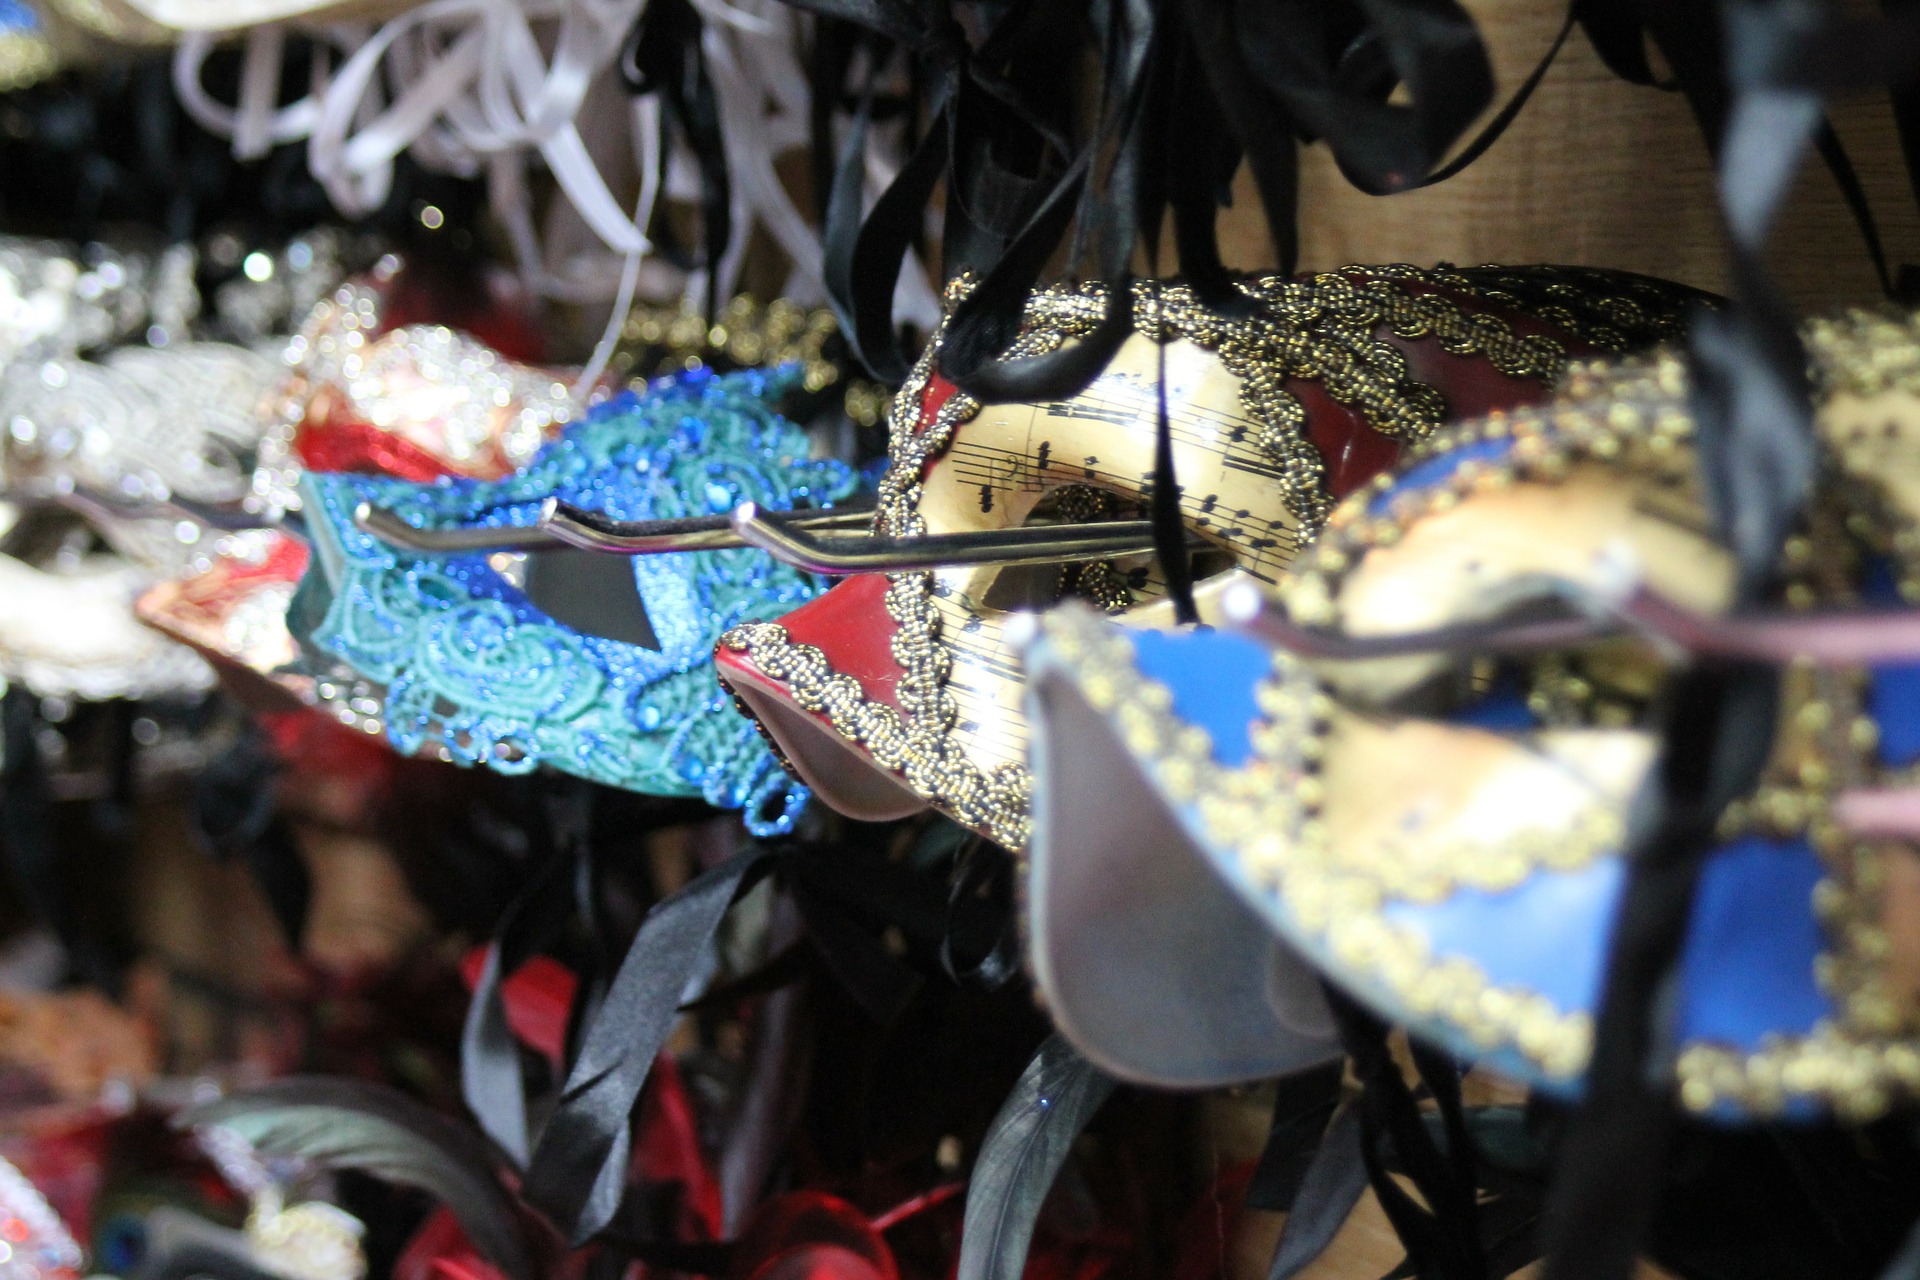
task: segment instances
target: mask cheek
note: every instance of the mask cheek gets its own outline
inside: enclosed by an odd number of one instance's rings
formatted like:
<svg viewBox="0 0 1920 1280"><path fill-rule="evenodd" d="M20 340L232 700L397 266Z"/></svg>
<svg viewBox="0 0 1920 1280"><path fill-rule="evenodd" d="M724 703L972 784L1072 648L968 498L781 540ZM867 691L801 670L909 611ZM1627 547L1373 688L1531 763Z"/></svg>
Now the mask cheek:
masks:
<svg viewBox="0 0 1920 1280"><path fill-rule="evenodd" d="M1326 857L1378 878L1387 895L1418 901L1441 898L1460 886L1495 891L1511 887L1542 867L1569 870L1618 849L1624 841L1624 812L1655 757L1653 736L1631 729L1546 730L1513 735L1425 720L1380 721L1337 712L1322 753L1320 836Z"/></svg>
<svg viewBox="0 0 1920 1280"><path fill-rule="evenodd" d="M1881 486L1893 503L1909 521L1920 521L1920 404L1910 392L1888 391L1872 395L1835 394L1819 415L1819 429L1847 472Z"/></svg>

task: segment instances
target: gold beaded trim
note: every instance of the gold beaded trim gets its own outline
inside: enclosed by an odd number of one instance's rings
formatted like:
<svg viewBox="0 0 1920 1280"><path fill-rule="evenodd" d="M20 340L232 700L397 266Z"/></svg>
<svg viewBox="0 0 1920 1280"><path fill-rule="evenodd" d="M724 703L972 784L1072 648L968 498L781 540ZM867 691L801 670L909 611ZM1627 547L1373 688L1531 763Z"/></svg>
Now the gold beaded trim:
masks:
<svg viewBox="0 0 1920 1280"><path fill-rule="evenodd" d="M1845 392L1866 397L1893 391L1920 392L1920 329L1912 312L1893 309L1851 308L1836 315L1814 318L1802 324L1802 336L1809 350L1811 372L1822 397Z"/></svg>
<svg viewBox="0 0 1920 1280"><path fill-rule="evenodd" d="M1542 995L1495 986L1479 966L1457 957L1436 961L1424 936L1385 918L1381 910L1387 895L1381 882L1331 857L1315 842L1296 838L1310 824L1319 799L1313 765L1313 726L1332 706L1310 675L1291 656L1276 654L1274 675L1255 689L1264 718L1253 730L1254 757L1237 770L1218 764L1207 732L1173 715L1171 690L1137 671L1129 638L1082 608L1063 607L1042 616L1042 627L1054 654L1074 668L1083 697L1111 720L1131 754L1151 768L1159 787L1174 804L1192 808L1208 842L1232 851L1252 888L1286 907L1311 948L1345 972L1383 989L1417 1017L1443 1019L1488 1051L1512 1044L1553 1078L1572 1078L1583 1068L1591 1050L1592 1021L1585 1013L1564 1013Z"/></svg>
<svg viewBox="0 0 1920 1280"><path fill-rule="evenodd" d="M1374 334L1382 326L1405 340L1434 336L1453 355L1484 355L1507 376L1554 380L1568 364L1564 348L1545 337L1521 336L1495 314L1466 315L1448 296L1408 287L1428 285L1515 306L1507 289L1518 281L1546 282L1548 318L1588 344L1608 350L1678 331L1681 297L1663 294L1665 308L1625 296L1637 277L1532 268L1526 277L1491 268L1477 273L1389 266L1351 268L1302 280L1275 276L1242 281L1240 288L1258 306L1247 319L1226 318L1204 307L1186 285L1138 281L1133 290L1134 328L1162 343L1183 338L1217 354L1241 383L1242 404L1258 424L1258 441L1275 465L1282 497L1310 530L1322 521L1332 504L1322 482L1324 464L1305 435L1305 410L1283 384L1293 378L1317 381L1336 401L1357 408L1377 430L1418 440L1446 419L1446 405L1436 390L1413 379L1404 353ZM950 736L958 709L945 687L951 660L940 639L931 572L891 574L886 609L898 626L890 650L903 675L896 687L903 713L864 698L856 680L833 673L820 649L794 643L777 623L752 624L731 630L719 641L786 685L799 706L826 714L837 732L868 750L882 766L902 773L913 791L1017 853L1030 837L1031 774L1018 764L982 771ZM944 325L896 395L889 417L889 467L879 485L874 532L898 538L925 532L918 506L926 464L946 449L956 428L980 412L982 404L957 389L924 427L920 416ZM1028 299L1023 332L1007 354L1015 358L1041 354L1096 328L1105 315L1108 290L1094 284L1041 290ZM948 288L949 308L971 290L972 282L962 277ZM1616 296L1595 292L1603 282L1617 284Z"/></svg>
<svg viewBox="0 0 1920 1280"><path fill-rule="evenodd" d="M1457 956L1437 959L1421 933L1384 917L1383 903L1404 894L1291 834L1301 831L1318 799L1311 775L1311 726L1325 717L1331 704L1301 663L1277 654L1274 676L1256 689L1264 719L1253 730L1254 758L1237 770L1218 764L1207 732L1173 715L1171 690L1139 673L1125 630L1103 624L1090 610L1070 605L1042 617L1052 653L1072 667L1087 702L1106 716L1131 753L1148 766L1169 801L1192 810L1207 841L1233 852L1252 889L1283 905L1311 950L1355 980L1383 991L1415 1019L1444 1021L1489 1053L1510 1046L1550 1078L1571 1082L1584 1070L1591 1053L1592 1019L1586 1012L1568 1012L1538 992L1495 984L1477 964ZM1733 1102L1754 1115L1777 1115L1792 1099L1819 1099L1847 1119L1865 1120L1884 1112L1897 1092L1920 1093L1920 1046L1911 1040L1871 1041L1885 1027L1863 1022L1862 987L1841 997L1843 1016L1801 1037L1780 1037L1752 1053L1704 1043L1687 1046L1676 1065L1682 1102L1699 1113ZM1815 847L1841 879L1823 878L1812 903L1837 947L1817 960L1819 982L1832 993L1845 984L1847 966L1875 974L1873 940L1861 935L1868 900L1857 891L1871 875L1871 849L1838 839L1820 797L1773 788L1721 823L1723 839L1753 830L1811 833Z"/></svg>
<svg viewBox="0 0 1920 1280"><path fill-rule="evenodd" d="M726 302L710 325L704 314L685 305L636 304L628 314L610 364L616 375L641 380L720 363L723 369L799 364L804 391L817 394L843 382L842 366L826 353L839 330L833 313L824 307L808 310L782 298L764 305L744 293ZM886 414L890 397L881 385L861 378L844 378L842 406L849 419L861 427L875 426Z"/></svg>
<svg viewBox="0 0 1920 1280"><path fill-rule="evenodd" d="M766 675L785 684L795 702L808 711L825 714L838 733L865 748L882 767L901 773L911 790L950 811L962 824L984 831L1011 849L1024 849L1030 837L1031 774L1024 766L1002 764L988 774L971 761L948 734L958 711L946 687L951 658L937 640L939 619L931 599L931 572L892 573L884 605L897 626L890 650L903 675L895 687L902 708L868 700L856 679L834 671L818 647L794 643L778 623L746 624L726 632L719 642L730 650L745 652ZM891 421L889 470L880 482L876 533L919 532L924 525L916 510L920 472L925 460L944 448L956 426L979 411L979 404L957 391L921 432L915 430L938 343L938 335L922 354L896 399Z"/></svg>

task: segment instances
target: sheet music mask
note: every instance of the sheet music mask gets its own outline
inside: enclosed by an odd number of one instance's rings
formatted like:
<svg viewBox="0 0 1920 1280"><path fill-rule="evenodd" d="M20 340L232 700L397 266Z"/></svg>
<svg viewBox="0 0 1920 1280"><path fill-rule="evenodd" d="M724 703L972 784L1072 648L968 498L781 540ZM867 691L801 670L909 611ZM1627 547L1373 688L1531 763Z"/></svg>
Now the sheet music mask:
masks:
<svg viewBox="0 0 1920 1280"><path fill-rule="evenodd" d="M1564 267L1420 271L1405 267L1356 267L1331 275L1243 280L1252 315L1239 321L1208 312L1183 285L1136 285L1135 334L1085 392L1061 404L980 406L934 372L935 342L893 404L889 469L874 530L885 535L936 534L1143 514L1153 468L1157 380L1163 358L1176 468L1188 529L1209 544L1195 564L1201 612L1237 576L1273 582L1316 529L1332 502L1451 416L1543 399L1570 353L1632 349L1678 332L1682 309L1699 295L1643 278ZM1018 666L1001 629L1009 614L1077 596L1145 622L1172 619L1150 555L1068 568L972 568L848 578L823 600L773 624L739 628L723 637L718 669L825 802L858 819L896 818L931 804L1013 849L1026 844L1029 821L1028 745ZM1095 288L1034 294L1014 354L1036 354L1093 329L1105 311L1102 292Z"/></svg>
<svg viewBox="0 0 1920 1280"><path fill-rule="evenodd" d="M1045 616L1031 658L1044 709L1123 753L1150 788L1121 799L1063 757L1044 766L1049 806L1073 807L1056 791L1093 788L1103 802L1164 812L1184 836L1152 847L1087 847L1071 827L1043 821L1030 857L1036 882L1060 863L1199 861L1346 992L1453 1053L1554 1093L1578 1092L1624 875L1629 807L1658 755L1653 712L1668 669L1662 653L1632 633L1500 661L1468 652L1441 659L1308 662L1227 633L1176 634L1116 627L1077 607ZM1861 1121L1920 1091L1920 963L1893 939L1920 901L1915 848L1852 837L1829 814L1838 790L1908 775L1920 753L1915 666L1839 669L1785 667L1778 739L1759 786L1725 813L1696 899L1675 1002L1680 1098L1690 1110L1720 1119L1837 1113ZM1669 356L1574 378L1560 403L1453 427L1341 505L1279 590L1294 622L1375 637L1514 616L1565 591L1644 589L1696 611L1722 611L1732 599L1734 560L1713 538L1695 467L1683 361ZM1915 512L1863 462L1847 418L1826 413L1822 432L1842 446L1807 524L1788 546L1786 598L1797 608L1889 601L1914 580ZM1920 380L1879 392L1878 438L1899 440L1897 464L1910 472L1920 434ZM1871 381L1874 371L1825 368L1826 387Z"/></svg>
<svg viewBox="0 0 1920 1280"><path fill-rule="evenodd" d="M858 477L841 463L808 458L808 437L771 408L791 374L750 372L721 376L700 371L657 382L643 396L622 395L571 426L525 470L504 482L449 480L429 486L373 477L308 475L304 483L316 560L295 601L294 614L317 619L309 643L385 690L388 737L400 751L444 750L455 761L517 771L543 764L605 784L662 796L699 796L721 808L743 809L756 831L786 830L805 801L749 719L738 714L713 678L710 649L726 627L778 614L819 594L819 582L747 549L622 558L549 550L527 556L425 555L402 551L355 529L351 515L362 501L391 509L424 528L533 526L543 501L554 495L624 520L723 514L745 500L776 509L831 505L854 494ZM570 555L593 558L574 570L614 567L629 577L631 622L650 631L656 648L571 629L536 607L522 583Z"/></svg>

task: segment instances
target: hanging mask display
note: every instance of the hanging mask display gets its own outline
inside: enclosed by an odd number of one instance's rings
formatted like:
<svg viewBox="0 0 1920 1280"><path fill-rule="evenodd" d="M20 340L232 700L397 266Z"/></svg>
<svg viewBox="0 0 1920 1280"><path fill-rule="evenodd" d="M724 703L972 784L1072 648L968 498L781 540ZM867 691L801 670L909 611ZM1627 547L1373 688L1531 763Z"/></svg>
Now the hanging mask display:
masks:
<svg viewBox="0 0 1920 1280"><path fill-rule="evenodd" d="M1552 407L1498 414L1443 432L1336 508L1317 542L1278 584L1280 652L1243 635L1126 630L1073 606L1045 616L1029 656L1042 785L1029 887L1036 974L1088 1007L1095 1054L1129 1058L1114 1009L1076 996L1066 968L1089 965L1117 936L1086 936L1095 879L1108 905L1155 920L1184 910L1192 934L1236 939L1242 971L1287 947L1356 999L1460 1056L1554 1093L1576 1092L1584 1072L1639 794L1660 754L1655 712L1685 643L1663 618L1712 618L1732 602L1735 561L1716 539L1696 473L1684 364L1667 357L1581 372ZM1835 816L1836 798L1902 770L1913 761L1912 665L1793 665L1782 672L1775 744L1757 787L1722 815L1693 908L1674 1006L1680 1100L1714 1117L1839 1114L1862 1120L1920 1088L1920 970L1899 939L1920 875L1911 846L1859 837ZM1813 331L1831 470L1782 567L1789 610L1897 603L1912 545L1913 382L1888 369L1913 349L1913 322L1857 317ZM1273 1039L1272 991L1239 1002L1245 1024ZM1090 740L1120 771L1102 778L1081 771L1077 755ZM1105 842L1089 842L1088 814L1103 805ZM1134 829L1173 834L1150 846L1123 834ZM1245 595L1227 610L1262 626ZM1654 618L1642 627L1602 623L1615 616ZM1187 896L1149 901L1156 884ZM1163 922L1143 935L1172 946Z"/></svg>
<svg viewBox="0 0 1920 1280"><path fill-rule="evenodd" d="M1332 502L1451 417L1544 398L1571 354L1634 349L1674 334L1693 293L1644 278L1565 268L1354 268L1324 276L1243 280L1233 315L1207 308L1182 285L1136 285L1135 333L1085 391L1059 404L980 404L937 374L938 340L896 398L872 554L832 561L801 545L775 551L798 563L840 572L866 566L895 572L855 574L820 601L775 623L740 628L723 636L718 669L814 789L837 810L866 820L900 817L931 804L1013 849L1026 843L1030 786L1019 670L1001 628L1009 614L1077 596L1139 621L1172 619L1144 520L1152 481L1161 387L1203 619L1221 588L1240 578L1274 582L1315 531ZM1036 293L1011 356L1042 354L1093 330L1106 310L1100 289ZM942 539L971 557L956 564Z"/></svg>
<svg viewBox="0 0 1920 1280"><path fill-rule="evenodd" d="M627 559L577 552L534 534L549 500L574 502L625 521L707 516L749 500L777 508L832 505L855 494L858 477L838 462L810 459L808 438L771 408L788 374L695 372L610 401L571 426L526 469L505 481L452 480L433 485L346 475L309 475L303 484L316 560L292 606L291 625L313 650L383 690L387 735L402 752L437 751L456 761L518 771L542 764L605 784L657 795L700 796L721 807L745 810L756 829L785 829L803 801L750 721L738 715L711 676L711 645L726 628L786 611L819 593L818 581L745 548ZM478 545L465 555L411 551L398 544L438 535Z"/></svg>

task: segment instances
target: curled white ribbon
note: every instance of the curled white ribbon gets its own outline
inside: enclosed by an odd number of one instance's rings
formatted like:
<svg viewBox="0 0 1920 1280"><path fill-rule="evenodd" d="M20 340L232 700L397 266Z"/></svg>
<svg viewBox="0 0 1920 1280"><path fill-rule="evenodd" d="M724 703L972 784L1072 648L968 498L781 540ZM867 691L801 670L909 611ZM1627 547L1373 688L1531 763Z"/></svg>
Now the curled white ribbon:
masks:
<svg viewBox="0 0 1920 1280"><path fill-rule="evenodd" d="M184 37L175 60L175 87L186 110L206 128L233 138L235 153L248 158L304 137L312 171L344 213L367 214L391 194L395 162L405 151L430 168L463 176L488 175L491 202L508 232L528 287L546 296L584 303L631 293L637 281L658 297L664 263L640 261L652 248L644 232L658 197L677 193L678 181L656 191L664 126L660 112L637 102L628 122L589 121L632 130L642 186L638 220L615 198L581 135L580 118L592 84L608 71L646 0L426 0L373 29L349 24L305 28L321 39L307 96L279 107L285 26L267 25L249 31L238 104L227 107L206 92L200 76L213 39L198 32ZM754 225L762 226L793 264L785 293L805 306L825 299L819 234L794 203L777 171L780 157L808 143L810 86L800 55L808 22L779 0L692 0L706 22L702 45L719 104L732 197L732 233L727 245L710 247L718 292L732 294ZM567 203L609 252L550 269L532 213L524 166L533 152L545 163ZM931 327L939 307L918 263L910 259L896 291L896 309L910 322ZM897 168L897 142L875 129L868 167L869 188ZM703 298L708 283L704 269L683 283L689 302ZM551 56L544 52L534 24L553 24Z"/></svg>

